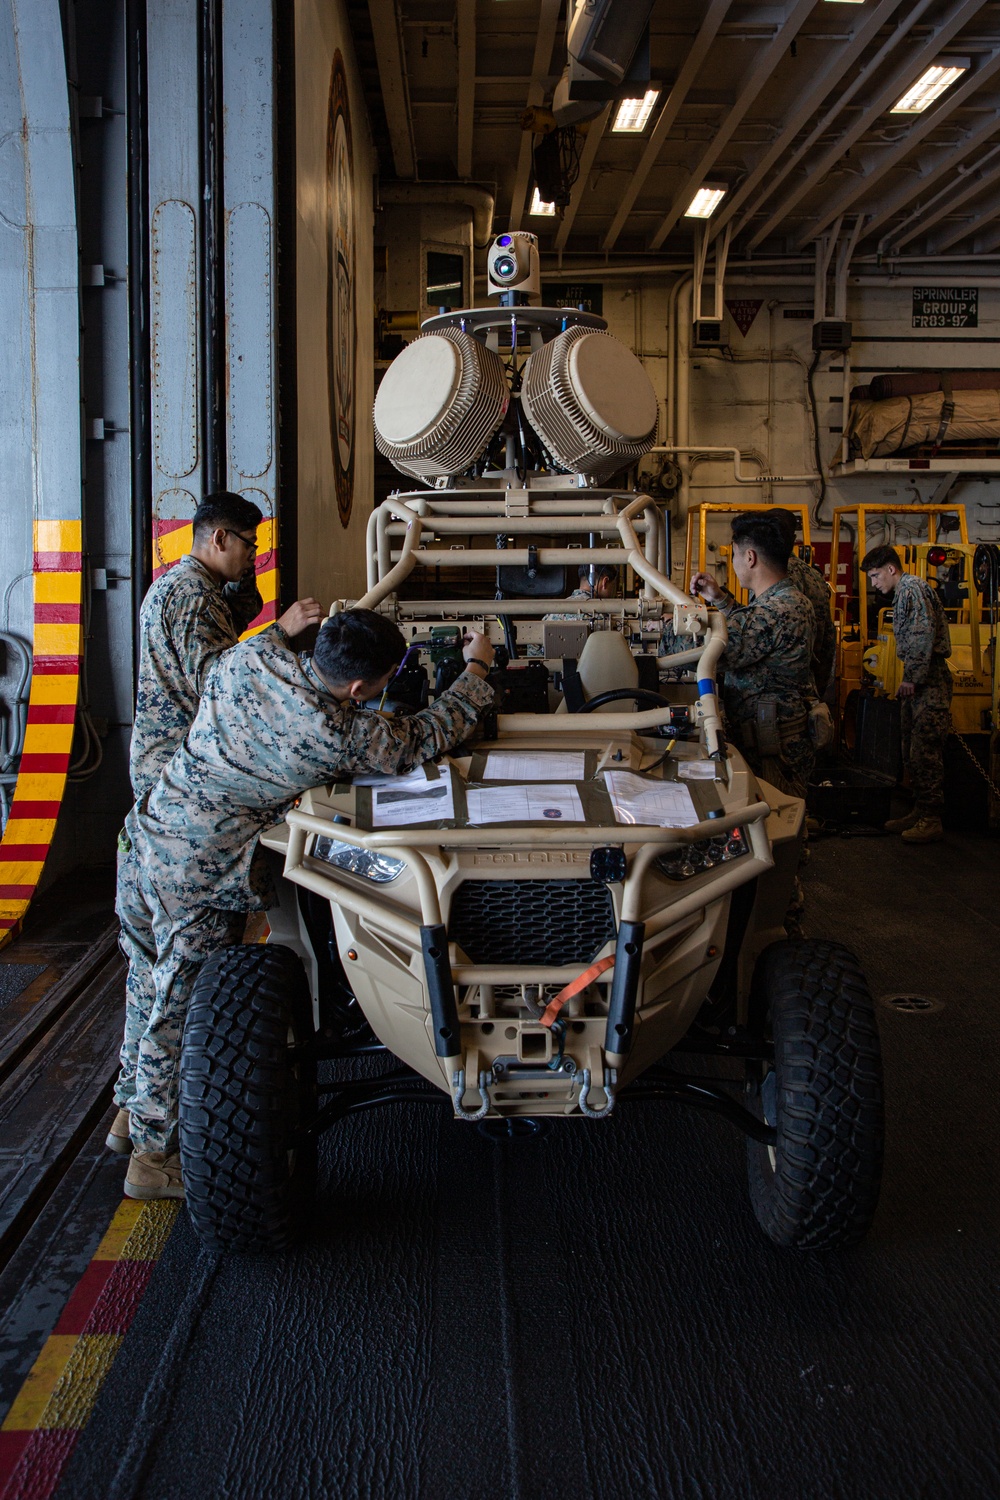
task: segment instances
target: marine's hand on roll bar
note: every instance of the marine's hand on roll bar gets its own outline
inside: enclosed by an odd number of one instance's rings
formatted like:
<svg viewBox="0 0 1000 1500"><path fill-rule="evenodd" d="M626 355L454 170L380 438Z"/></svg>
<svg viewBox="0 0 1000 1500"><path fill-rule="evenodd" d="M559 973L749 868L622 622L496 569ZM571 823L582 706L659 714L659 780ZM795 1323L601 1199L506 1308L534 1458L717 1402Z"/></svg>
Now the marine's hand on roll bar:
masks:
<svg viewBox="0 0 1000 1500"><path fill-rule="evenodd" d="M467 664L467 670L473 671L475 675L485 678L494 660L494 648L486 635L475 632L463 638L463 656Z"/></svg>

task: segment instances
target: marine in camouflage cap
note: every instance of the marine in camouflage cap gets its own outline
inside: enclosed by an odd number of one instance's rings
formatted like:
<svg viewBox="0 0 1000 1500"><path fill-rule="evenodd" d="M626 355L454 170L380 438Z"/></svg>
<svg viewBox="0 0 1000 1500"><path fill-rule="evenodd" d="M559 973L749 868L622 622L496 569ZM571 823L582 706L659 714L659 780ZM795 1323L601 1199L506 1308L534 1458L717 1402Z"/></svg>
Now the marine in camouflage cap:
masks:
<svg viewBox="0 0 1000 1500"><path fill-rule="evenodd" d="M404 638L390 621L369 611L351 610L333 617L320 633L313 658L298 657L271 631L219 655L210 671L195 721L153 788L140 799L125 821L128 847L120 861L117 906L128 965L126 1030L115 1100L131 1114L131 1138L138 1153L175 1151L177 1114L177 1072L184 1014L199 967L221 944L239 940L247 911L273 905L273 886L256 844L259 832L280 820L303 790L362 773L401 773L454 747L467 737L494 696L481 668L472 663L432 706L409 717L389 718L364 708L357 702L380 693L405 653ZM477 635L466 648L466 658L493 659L490 643Z"/></svg>

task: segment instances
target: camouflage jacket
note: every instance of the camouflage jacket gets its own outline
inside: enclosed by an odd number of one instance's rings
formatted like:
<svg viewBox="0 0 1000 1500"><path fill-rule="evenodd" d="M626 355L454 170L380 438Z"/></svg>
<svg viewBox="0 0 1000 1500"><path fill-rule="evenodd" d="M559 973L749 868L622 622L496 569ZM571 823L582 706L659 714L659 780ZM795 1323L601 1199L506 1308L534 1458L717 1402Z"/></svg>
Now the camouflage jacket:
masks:
<svg viewBox="0 0 1000 1500"><path fill-rule="evenodd" d="M893 595L892 620L897 652L904 666L903 680L923 687L945 669L944 662L952 654L949 627L938 594L928 583L909 573L903 573Z"/></svg>
<svg viewBox="0 0 1000 1500"><path fill-rule="evenodd" d="M239 910L263 909L273 904L273 887L265 865L256 850L258 833L280 820L299 794L320 784L356 774L405 771L461 743L493 700L493 689L474 673L464 672L433 706L406 718L392 718L336 700L316 672L309 657L299 657L272 632L265 632L220 655L208 677L195 721L150 793L142 797L126 818L126 832L153 884L167 893L181 894L193 905Z"/></svg>
<svg viewBox="0 0 1000 1500"><path fill-rule="evenodd" d="M261 611L263 602L252 573L240 582L223 586L195 557L186 555L155 582L144 599L141 612L141 640L139 678L130 752L130 778L136 798L151 789L194 719L208 670L220 653L235 645L240 634Z"/></svg>
<svg viewBox="0 0 1000 1500"><path fill-rule="evenodd" d="M723 600L719 608L726 614L729 636L720 664L725 670L723 699L730 725L754 717L758 699L763 695L777 696L777 716L779 720L797 716L814 698L812 663L814 630L812 606L789 578L784 578L767 589L743 608L731 600Z"/></svg>
<svg viewBox="0 0 1000 1500"><path fill-rule="evenodd" d="M831 588L820 572L793 553L788 560L788 575L790 580L809 601L814 614L813 673L819 695L823 695L833 673L836 653L836 629L830 610Z"/></svg>

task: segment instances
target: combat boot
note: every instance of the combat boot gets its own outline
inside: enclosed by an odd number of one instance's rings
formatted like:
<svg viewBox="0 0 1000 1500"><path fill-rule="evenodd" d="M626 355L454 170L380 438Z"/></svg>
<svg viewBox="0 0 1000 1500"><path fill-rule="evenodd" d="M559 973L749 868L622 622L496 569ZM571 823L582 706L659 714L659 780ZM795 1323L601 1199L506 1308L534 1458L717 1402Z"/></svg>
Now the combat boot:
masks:
<svg viewBox="0 0 1000 1500"><path fill-rule="evenodd" d="M914 827L921 819L922 815L916 808L904 816L887 821L884 825L885 831L895 834L903 832Z"/></svg>
<svg viewBox="0 0 1000 1500"><path fill-rule="evenodd" d="M140 1200L154 1200L168 1198L184 1198L185 1194L182 1179L179 1153L133 1152L124 1184L124 1192L127 1197Z"/></svg>
<svg viewBox="0 0 1000 1500"><path fill-rule="evenodd" d="M116 1154L121 1155L131 1154L132 1148L130 1137L130 1117L128 1111L124 1109L119 1109L106 1139L106 1148Z"/></svg>
<svg viewBox="0 0 1000 1500"><path fill-rule="evenodd" d="M913 844L925 844L942 840L944 836L942 821L940 816L932 814L922 814L917 821L903 832L902 837L904 841Z"/></svg>

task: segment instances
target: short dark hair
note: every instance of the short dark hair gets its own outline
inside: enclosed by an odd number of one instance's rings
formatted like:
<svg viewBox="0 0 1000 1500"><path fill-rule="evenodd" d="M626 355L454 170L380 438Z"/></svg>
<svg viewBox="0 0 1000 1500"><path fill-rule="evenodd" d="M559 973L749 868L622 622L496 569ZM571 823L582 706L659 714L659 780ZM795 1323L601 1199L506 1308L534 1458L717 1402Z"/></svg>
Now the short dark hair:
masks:
<svg viewBox="0 0 1000 1500"><path fill-rule="evenodd" d="M792 548L792 541L786 525L770 513L760 512L743 512L732 520L732 536L733 546L752 547L774 566L786 568Z"/></svg>
<svg viewBox="0 0 1000 1500"><path fill-rule="evenodd" d="M234 492L220 491L204 497L194 513L193 522L193 534L196 539L221 527L237 531L255 531L263 519L263 514L255 503Z"/></svg>
<svg viewBox="0 0 1000 1500"><path fill-rule="evenodd" d="M902 573L903 567L900 557L893 547L885 544L872 549L865 555L861 565L863 571L868 572L874 569L879 569L887 565L893 565Z"/></svg>
<svg viewBox="0 0 1000 1500"><path fill-rule="evenodd" d="M794 548L795 539L801 524L800 518L794 513L782 507L775 507L764 513L787 531L789 536L791 548Z"/></svg>
<svg viewBox="0 0 1000 1500"><path fill-rule="evenodd" d="M591 566L594 566L594 581L599 582L603 577L613 581L616 577L616 570L613 565L603 564L597 565L583 564L578 567L578 576L581 581L590 581Z"/></svg>
<svg viewBox="0 0 1000 1500"><path fill-rule="evenodd" d="M406 642L399 628L389 618L367 609L354 607L329 617L320 629L314 649L315 664L325 679L334 686L340 687L359 679L368 682L375 681L400 663L406 651Z"/></svg>

